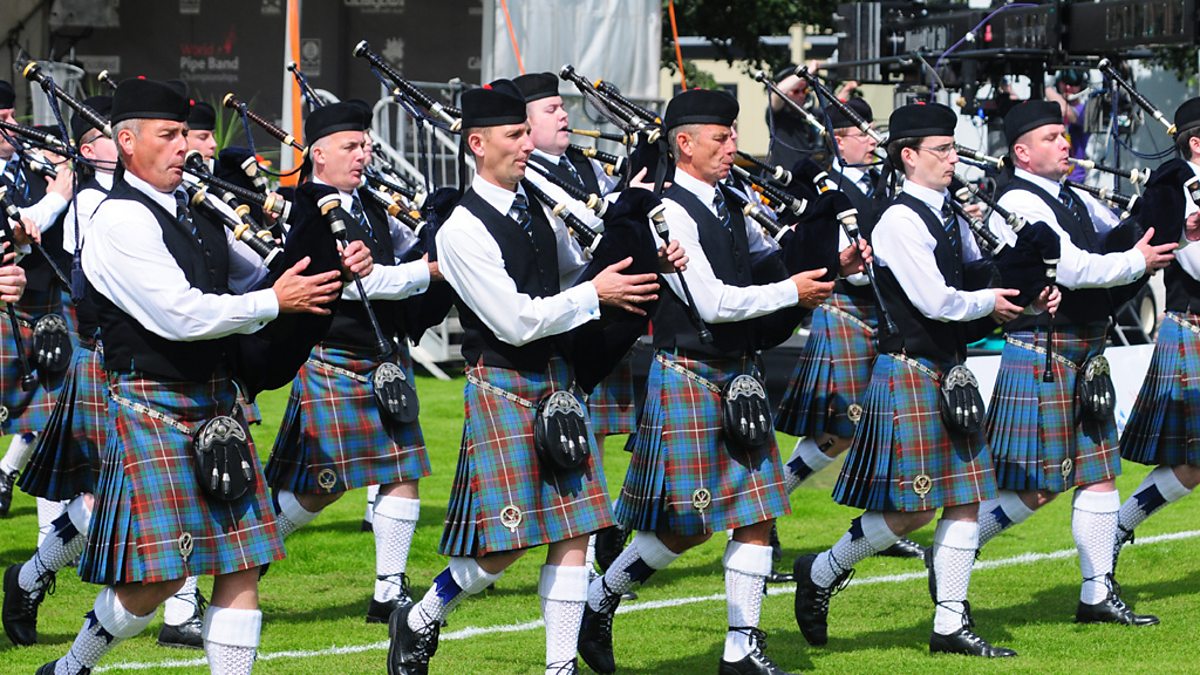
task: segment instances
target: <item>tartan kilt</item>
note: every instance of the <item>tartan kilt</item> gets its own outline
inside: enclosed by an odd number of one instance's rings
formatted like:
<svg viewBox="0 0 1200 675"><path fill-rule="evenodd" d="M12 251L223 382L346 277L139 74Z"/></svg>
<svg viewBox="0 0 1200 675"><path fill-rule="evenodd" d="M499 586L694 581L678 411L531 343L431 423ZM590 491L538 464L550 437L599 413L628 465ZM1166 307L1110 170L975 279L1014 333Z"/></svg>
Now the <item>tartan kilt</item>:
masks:
<svg viewBox="0 0 1200 675"><path fill-rule="evenodd" d="M952 432L942 418L939 385L927 374L892 354L881 354L876 361L864 400L864 413L833 491L834 500L843 505L873 511L914 512L981 502L996 496L997 491L991 459L982 432L970 435ZM939 370L927 359L915 359L935 373Z"/></svg>
<svg viewBox="0 0 1200 675"><path fill-rule="evenodd" d="M741 373L760 373L754 357L700 360L660 351L650 365L647 394L635 433L629 438L626 449L633 453L617 505L617 520L626 528L645 531L667 531L684 536L710 533L755 524L787 514L790 509L784 488L782 463L774 435L766 447L749 451L729 445L723 437L721 396L659 361L660 355L721 387Z"/></svg>
<svg viewBox="0 0 1200 675"><path fill-rule="evenodd" d="M37 386L30 391L22 391L20 384L20 361L10 323L7 317L0 318L0 406L7 411L7 415L0 414L0 435L35 433L40 432L49 421L59 391L65 378L65 371L55 376L44 374L37 368L34 357L32 324L39 318L49 313L62 312L61 294L57 291L27 291L15 306L25 353L38 378Z"/></svg>
<svg viewBox="0 0 1200 675"><path fill-rule="evenodd" d="M1120 454L1125 459L1153 466L1200 465L1200 333L1200 315L1168 312L1159 330L1149 369L1119 443Z"/></svg>
<svg viewBox="0 0 1200 675"><path fill-rule="evenodd" d="M468 381L464 393L465 415L462 443L439 551L440 555L476 557L498 552L518 550L579 537L613 525L611 508L603 466L593 451L581 466L571 471L545 468L535 454L533 428L536 411ZM568 389L574 378L567 361L553 357L546 372L520 371L477 364L467 367L466 374L535 404L556 389Z"/></svg>
<svg viewBox="0 0 1200 675"><path fill-rule="evenodd" d="M587 397L587 404L592 433L596 436L604 436L633 433L636 421L636 408L634 367L635 349L631 348L607 377L599 383L591 395Z"/></svg>
<svg viewBox="0 0 1200 675"><path fill-rule="evenodd" d="M288 404L266 470L270 486L303 494L330 494L373 485L385 485L425 477L432 471L419 422L399 424L386 417L379 408L369 379L380 361L356 355L350 351L317 344L293 382ZM410 355L405 347L399 351L399 363L412 381L413 371ZM326 368L323 363L366 377L365 382Z"/></svg>
<svg viewBox="0 0 1200 675"><path fill-rule="evenodd" d="M249 425L260 425L263 420L260 408L256 402L247 402L239 390L239 404L242 410L243 417Z"/></svg>
<svg viewBox="0 0 1200 675"><path fill-rule="evenodd" d="M1055 382L1042 382L1046 353L1013 344L1012 340L1045 347L1045 333L1026 331L1011 333L1004 347L986 422L986 431L993 455L998 486L1006 491L1043 490L1059 492L1113 478L1121 473L1115 418L1099 422L1083 419L1076 400L1076 384L1079 366L1092 356L1103 353L1108 328L1102 324L1088 327L1066 326L1054 328L1054 355L1074 363L1072 368L1058 358L1051 360Z"/></svg>
<svg viewBox="0 0 1200 675"><path fill-rule="evenodd" d="M105 429L107 410L107 397L102 348L98 342L83 340L73 356L73 362L67 374L49 422L38 439L37 446L26 469L21 473L18 484L27 494L55 501L68 500L81 493L93 493L100 474L101 453L105 443Z"/></svg>
<svg viewBox="0 0 1200 675"><path fill-rule="evenodd" d="M195 575L220 575L253 568L284 558L285 553L261 467L251 441L251 455L257 484L246 496L232 503L211 499L203 492L194 471L190 436L159 420L116 403L111 397L108 403L107 441L101 456L102 466L88 541L79 565L79 576L87 582L107 585L174 580ZM237 414L235 387L227 377L218 374L206 382L157 382L132 374L109 373L109 390L193 427L218 414Z"/></svg>
<svg viewBox="0 0 1200 675"><path fill-rule="evenodd" d="M843 438L852 438L857 424L853 417L860 419L861 408L855 407L856 415L847 414L852 405L861 406L877 351L874 338L877 319L873 301L859 299L843 294L835 293L814 311L810 332L793 373L776 418L775 428L781 432L800 437L815 437L825 432ZM858 324L846 314L863 322L867 327Z"/></svg>

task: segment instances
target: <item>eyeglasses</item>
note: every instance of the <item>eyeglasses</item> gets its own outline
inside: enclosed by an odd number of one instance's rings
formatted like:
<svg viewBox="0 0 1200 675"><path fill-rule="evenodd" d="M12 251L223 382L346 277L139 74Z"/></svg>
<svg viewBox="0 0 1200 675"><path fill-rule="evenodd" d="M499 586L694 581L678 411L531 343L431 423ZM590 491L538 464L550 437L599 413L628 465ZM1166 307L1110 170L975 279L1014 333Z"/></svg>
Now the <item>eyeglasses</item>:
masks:
<svg viewBox="0 0 1200 675"><path fill-rule="evenodd" d="M920 146L916 146L916 151L924 150L930 152L940 159L946 159L951 152L955 150L955 146L953 142L945 144L931 147Z"/></svg>

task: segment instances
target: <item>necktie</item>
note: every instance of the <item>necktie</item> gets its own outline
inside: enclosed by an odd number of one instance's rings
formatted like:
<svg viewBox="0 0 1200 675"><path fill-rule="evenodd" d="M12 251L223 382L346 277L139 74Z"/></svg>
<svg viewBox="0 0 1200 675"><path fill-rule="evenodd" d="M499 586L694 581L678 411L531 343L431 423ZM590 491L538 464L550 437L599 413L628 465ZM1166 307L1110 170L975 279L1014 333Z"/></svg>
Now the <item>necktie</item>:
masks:
<svg viewBox="0 0 1200 675"><path fill-rule="evenodd" d="M864 192L867 197L873 197L876 189L876 184L879 179L879 175L877 171L872 169L864 174L865 187Z"/></svg>
<svg viewBox="0 0 1200 675"><path fill-rule="evenodd" d="M1086 208L1067 186L1062 185L1058 194L1059 199L1069 210L1077 222L1080 233L1089 251L1098 251L1094 227Z"/></svg>
<svg viewBox="0 0 1200 675"><path fill-rule="evenodd" d="M7 161L4 172L6 182L12 186L15 198L19 194L24 196L24 182L19 159L14 155Z"/></svg>
<svg viewBox="0 0 1200 675"><path fill-rule="evenodd" d="M717 217L724 228L729 229L730 225L730 215L722 192L719 188L715 190L713 203Z"/></svg>
<svg viewBox="0 0 1200 675"><path fill-rule="evenodd" d="M188 211L188 199L186 193L182 190L175 190L174 195L176 202L176 218L178 223L195 236L197 231Z"/></svg>
<svg viewBox="0 0 1200 675"><path fill-rule="evenodd" d="M953 246L956 253L961 254L961 245L959 239L959 231L957 218L954 212L949 198L946 198L943 203L941 211L942 223L945 232L950 241Z"/></svg>
<svg viewBox="0 0 1200 675"><path fill-rule="evenodd" d="M565 155L559 157L559 163L560 167L567 171L571 177L580 188L586 188L578 171Z"/></svg>
<svg viewBox="0 0 1200 675"><path fill-rule="evenodd" d="M368 219L367 219L361 202L357 194L353 194L352 201L351 214L362 227L369 237L373 238L373 230Z"/></svg>
<svg viewBox="0 0 1200 675"><path fill-rule="evenodd" d="M519 193L514 196L514 200L510 210L510 216L523 228L527 235L532 236L532 219L529 212L527 199L525 195Z"/></svg>

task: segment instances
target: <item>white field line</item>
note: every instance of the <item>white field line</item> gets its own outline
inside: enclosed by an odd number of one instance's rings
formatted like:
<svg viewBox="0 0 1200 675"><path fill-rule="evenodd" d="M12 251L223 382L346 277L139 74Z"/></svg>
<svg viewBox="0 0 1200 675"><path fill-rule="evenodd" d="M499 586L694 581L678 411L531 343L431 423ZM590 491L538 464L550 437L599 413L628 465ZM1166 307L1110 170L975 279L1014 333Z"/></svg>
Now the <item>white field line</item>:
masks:
<svg viewBox="0 0 1200 675"><path fill-rule="evenodd" d="M313 650L293 650L259 653L258 660L265 661L289 658L302 659L353 654L371 651L386 651L389 644L386 640L363 645L340 646ZM1073 548L1044 553L1028 553L1003 559L978 561L974 566L975 570L993 569L1076 557L1077 551ZM459 640L482 635L530 631L542 628L544 624L541 619L522 623L462 628L442 634L440 641ZM154 662L116 662L96 668L93 673L200 667L207 664L204 658L166 660ZM676 607L705 602L724 601L725 593L625 604L618 609L619 614ZM926 579L926 571L852 579L851 585L887 584ZM1141 546L1200 537L1200 530L1189 530L1139 538L1134 546ZM794 593L791 586L775 586L768 589L768 595L781 595Z"/></svg>

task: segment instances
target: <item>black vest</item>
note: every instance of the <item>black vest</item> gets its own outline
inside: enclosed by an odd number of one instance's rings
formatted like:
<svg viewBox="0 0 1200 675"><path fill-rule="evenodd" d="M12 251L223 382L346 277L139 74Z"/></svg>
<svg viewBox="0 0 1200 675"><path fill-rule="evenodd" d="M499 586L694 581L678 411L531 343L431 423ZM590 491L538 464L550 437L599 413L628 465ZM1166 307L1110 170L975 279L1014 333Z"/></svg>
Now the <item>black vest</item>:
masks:
<svg viewBox="0 0 1200 675"><path fill-rule="evenodd" d="M733 206L736 202L726 192L724 196L730 212L730 225L728 229L718 220L715 214L692 193L676 184L663 191L663 197L671 199L680 205L696 223L702 252L709 262L715 276L727 285L745 287L753 284L752 271L745 220L741 210ZM669 351L677 349L712 358L737 358L757 349L757 320L711 324L708 327L714 337L711 344L701 344L695 328L689 319L684 302L673 293L664 289L660 294L659 307L653 319L653 340L655 348Z"/></svg>
<svg viewBox="0 0 1200 675"><path fill-rule="evenodd" d="M51 266L41 254L36 252L23 257L18 264L25 271L27 283L26 293L32 298L47 298L60 292L61 288ZM46 183L43 177L31 171L17 160L15 153L9 162L18 162L19 170L23 172L24 187L18 191L12 183L5 178L2 183L8 188L7 199L19 209L35 205L46 196ZM53 224L42 234L41 241L43 249L52 256L62 269L64 262L62 251L62 221L64 216L60 214ZM35 300L38 305L44 301ZM69 256L65 261L69 266Z"/></svg>
<svg viewBox="0 0 1200 675"><path fill-rule="evenodd" d="M880 333L880 353L903 352L910 356L928 358L945 369L963 361L966 351L965 324L961 322L943 321L928 318L915 307L889 267L880 265L876 268L876 281L885 305L898 330L893 334ZM927 204L907 193L900 192L892 203L909 208L919 216L937 243L934 250L935 263L947 286L960 290L964 288L964 266L939 217Z"/></svg>
<svg viewBox="0 0 1200 675"><path fill-rule="evenodd" d="M567 152L564 156L575 168L584 184L580 187L587 193L601 196L600 186L590 160L586 157L578 156L571 152ZM550 161L546 158L532 153L530 160L545 168L558 179L569 184L578 186L578 181L565 169L558 163Z"/></svg>
<svg viewBox="0 0 1200 675"><path fill-rule="evenodd" d="M93 338L99 331L100 327L98 311L94 299L85 290L83 297L74 303L78 320L77 333L84 338ZM110 192L105 188L93 177L78 186L77 195L87 190L96 190L106 195ZM81 222L91 218L92 213L83 214L76 212ZM65 243L71 250L75 250L75 241ZM81 234L77 227L76 232Z"/></svg>
<svg viewBox="0 0 1200 675"><path fill-rule="evenodd" d="M999 192L998 197L1014 190L1024 190L1037 196L1051 208L1059 225L1077 248L1092 253L1104 253L1101 239L1086 214L1086 208L1078 195L1074 195L1082 214L1076 214L1059 200L1057 195L1052 195L1041 187L1021 177L1013 176ZM1105 322L1114 310L1108 288L1070 289L1060 285L1061 301L1053 325L1075 325ZM1029 330L1045 325L1046 317L1023 315L1005 325L1005 331L1012 332Z"/></svg>
<svg viewBox="0 0 1200 675"><path fill-rule="evenodd" d="M339 299L336 304L331 326L322 343L328 345L343 348L359 354L375 355L377 340L362 301ZM361 188L358 195L372 230L371 236L353 216L346 219L348 241L362 241L370 249L375 265L395 265L393 241L390 230L388 216L374 199L364 194ZM398 309L399 301L371 300L371 306L387 338L391 341L401 330L401 313Z"/></svg>
<svg viewBox="0 0 1200 675"><path fill-rule="evenodd" d="M105 370L112 372L141 372L156 380L204 382L226 361L226 351L232 346L231 337L181 342L165 339L148 330L89 284L89 294L96 304L104 343ZM179 224L173 213L169 213L148 196L128 185L119 174L114 180L114 186L106 201L123 200L138 202L148 208L158 222L166 248L192 286L205 293L228 294L229 254L224 227L192 213L198 237Z"/></svg>
<svg viewBox="0 0 1200 675"><path fill-rule="evenodd" d="M535 200L530 201L529 212L532 218L532 237L512 218L499 212L473 190L469 189L458 204L481 221L500 249L506 271L515 284L517 291L535 298L556 295L559 291L557 244L555 234L543 210ZM476 364L481 358L485 365L525 371L544 371L551 356L562 352L558 345L561 336L544 337L521 346L511 345L497 337L468 305L459 298L457 303L464 332L462 350L467 364Z"/></svg>
<svg viewBox="0 0 1200 675"><path fill-rule="evenodd" d="M1166 291L1166 311L1200 314L1200 282L1185 271L1177 259L1165 269L1164 280Z"/></svg>

